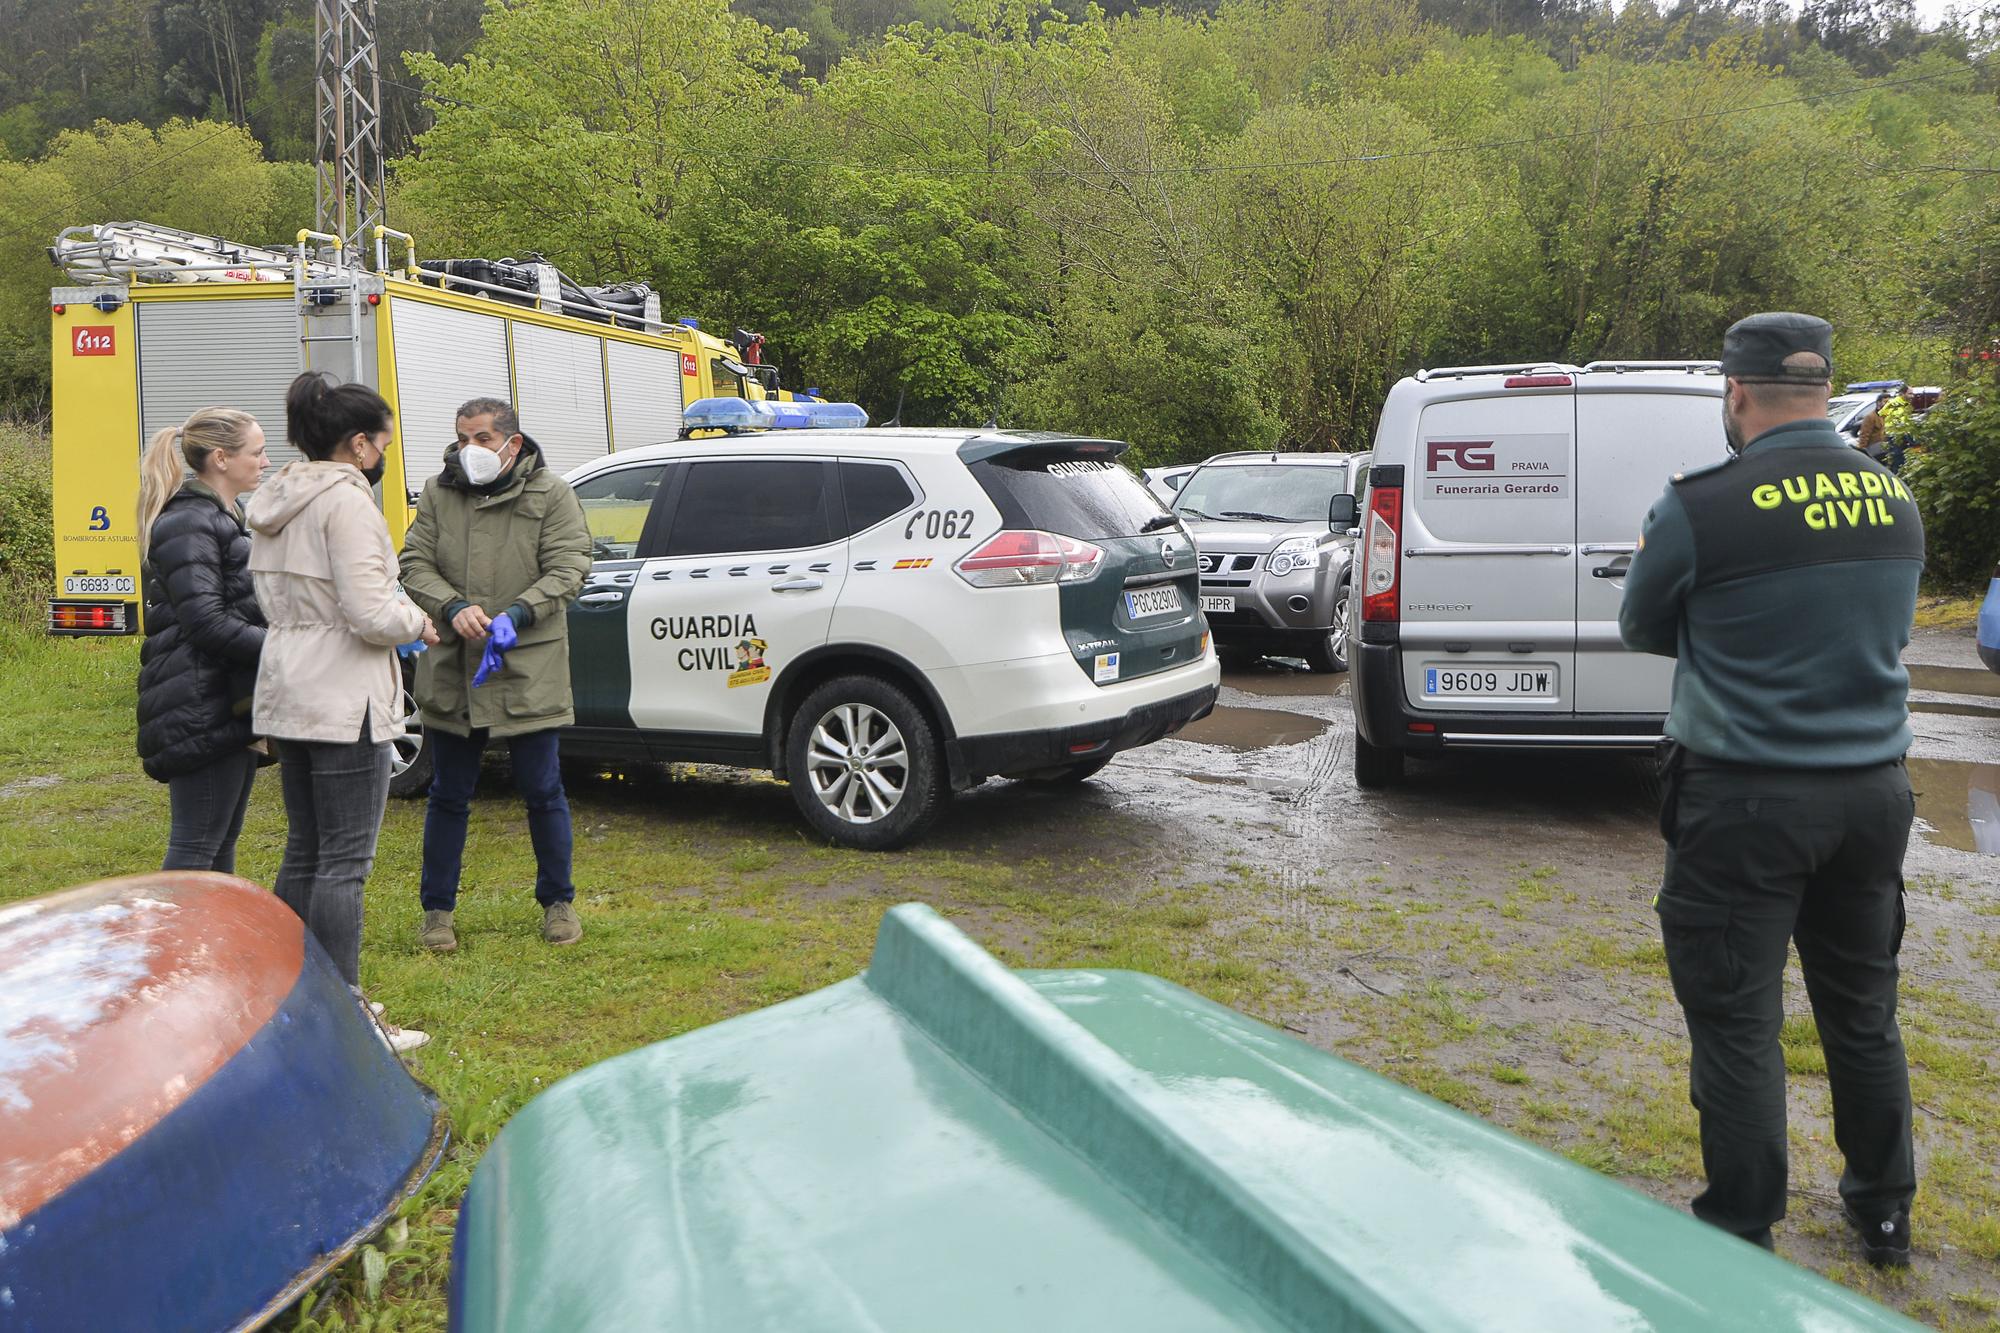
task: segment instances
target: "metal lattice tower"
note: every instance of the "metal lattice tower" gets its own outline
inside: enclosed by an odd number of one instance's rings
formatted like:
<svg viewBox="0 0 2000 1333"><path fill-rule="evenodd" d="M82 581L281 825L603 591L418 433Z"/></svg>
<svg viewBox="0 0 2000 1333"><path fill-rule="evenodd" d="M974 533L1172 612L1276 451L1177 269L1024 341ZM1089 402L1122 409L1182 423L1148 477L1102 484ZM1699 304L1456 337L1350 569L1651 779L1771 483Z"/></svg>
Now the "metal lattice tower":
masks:
<svg viewBox="0 0 2000 1333"><path fill-rule="evenodd" d="M316 52L316 229L343 238L342 262L358 267L366 266L371 229L384 221L380 78L374 32L375 0L315 0Z"/></svg>

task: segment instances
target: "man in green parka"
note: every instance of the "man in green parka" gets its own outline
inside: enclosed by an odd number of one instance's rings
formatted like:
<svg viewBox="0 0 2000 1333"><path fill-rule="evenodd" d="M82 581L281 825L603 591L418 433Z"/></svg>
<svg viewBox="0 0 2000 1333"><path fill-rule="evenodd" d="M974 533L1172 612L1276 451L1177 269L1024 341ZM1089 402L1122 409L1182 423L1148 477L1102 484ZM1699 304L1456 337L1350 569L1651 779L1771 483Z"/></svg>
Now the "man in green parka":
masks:
<svg viewBox="0 0 2000 1333"><path fill-rule="evenodd" d="M572 944L583 933L573 905L571 818L559 771L558 730L573 721L566 616L591 567L590 539L582 507L569 486L550 470L534 440L523 434L511 403L480 397L458 410L455 444L446 450L442 472L426 484L402 550L400 569L404 589L438 626L441 642L417 661L416 698L435 761L424 830L421 943L441 953L457 948L453 921L471 801L488 738L507 740L517 790L524 800L537 867L535 895L543 910L542 937L551 944ZM498 670L480 671L489 646L504 650Z"/></svg>

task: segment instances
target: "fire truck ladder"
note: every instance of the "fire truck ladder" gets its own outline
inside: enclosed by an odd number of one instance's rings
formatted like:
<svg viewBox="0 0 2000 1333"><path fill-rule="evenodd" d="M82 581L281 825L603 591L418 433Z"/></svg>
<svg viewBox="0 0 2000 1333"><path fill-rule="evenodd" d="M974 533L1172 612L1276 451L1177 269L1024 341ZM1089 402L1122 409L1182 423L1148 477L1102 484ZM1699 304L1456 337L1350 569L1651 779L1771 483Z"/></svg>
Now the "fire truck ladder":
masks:
<svg viewBox="0 0 2000 1333"><path fill-rule="evenodd" d="M284 281L292 272L295 257L289 251L243 245L223 238L137 221L126 221L65 228L48 251L53 262L78 284L239 282Z"/></svg>
<svg viewBox="0 0 2000 1333"><path fill-rule="evenodd" d="M314 343L348 343L351 355L350 381L363 382L361 306L363 298L360 269L346 256L343 239L336 235L301 228L294 258L294 298L299 336L299 362L301 371L312 369L311 348ZM346 333L313 333L313 311L319 307L338 304L345 300L348 318ZM324 243L332 248L335 257L331 264L314 264L312 242Z"/></svg>

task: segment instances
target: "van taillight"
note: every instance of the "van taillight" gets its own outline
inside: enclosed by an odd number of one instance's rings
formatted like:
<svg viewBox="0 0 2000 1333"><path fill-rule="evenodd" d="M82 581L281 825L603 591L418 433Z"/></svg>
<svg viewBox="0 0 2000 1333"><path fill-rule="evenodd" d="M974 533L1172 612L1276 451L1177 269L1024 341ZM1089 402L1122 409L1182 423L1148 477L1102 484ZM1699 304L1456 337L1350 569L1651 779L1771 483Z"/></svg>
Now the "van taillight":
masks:
<svg viewBox="0 0 2000 1333"><path fill-rule="evenodd" d="M1401 513L1401 486L1376 486L1370 489L1368 520L1364 535L1365 548L1362 599L1362 618L1364 622L1393 623L1400 619L1399 544Z"/></svg>

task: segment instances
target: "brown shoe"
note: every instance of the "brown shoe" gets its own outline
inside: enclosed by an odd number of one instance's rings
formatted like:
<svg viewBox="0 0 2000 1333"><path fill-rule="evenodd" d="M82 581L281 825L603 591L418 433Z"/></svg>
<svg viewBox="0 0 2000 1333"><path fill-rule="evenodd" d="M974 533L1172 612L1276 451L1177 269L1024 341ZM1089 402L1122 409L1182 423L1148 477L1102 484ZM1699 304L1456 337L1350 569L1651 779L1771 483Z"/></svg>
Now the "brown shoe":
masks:
<svg viewBox="0 0 2000 1333"><path fill-rule="evenodd" d="M420 936L421 942L426 948L436 952L452 952L457 948L457 942L453 925L453 913L449 910L425 910Z"/></svg>
<svg viewBox="0 0 2000 1333"><path fill-rule="evenodd" d="M545 906L542 928L542 938L551 945L564 945L576 942L582 937L583 928L571 902L557 902Z"/></svg>

